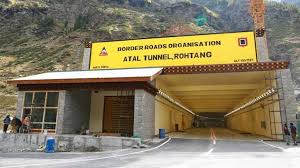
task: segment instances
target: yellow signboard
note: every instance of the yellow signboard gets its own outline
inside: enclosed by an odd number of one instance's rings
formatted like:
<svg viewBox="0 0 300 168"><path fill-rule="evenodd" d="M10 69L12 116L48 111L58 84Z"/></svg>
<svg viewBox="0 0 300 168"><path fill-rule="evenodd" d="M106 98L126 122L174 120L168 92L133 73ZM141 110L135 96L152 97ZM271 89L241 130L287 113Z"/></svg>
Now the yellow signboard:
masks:
<svg viewBox="0 0 300 168"><path fill-rule="evenodd" d="M90 69L108 69L127 68L150 67L182 66L200 65L219 64L244 63L257 62L254 32L239 32L237 33L214 34L204 35L198 35L174 37L144 39L121 41L104 42L94 43L92 45L90 64Z"/></svg>

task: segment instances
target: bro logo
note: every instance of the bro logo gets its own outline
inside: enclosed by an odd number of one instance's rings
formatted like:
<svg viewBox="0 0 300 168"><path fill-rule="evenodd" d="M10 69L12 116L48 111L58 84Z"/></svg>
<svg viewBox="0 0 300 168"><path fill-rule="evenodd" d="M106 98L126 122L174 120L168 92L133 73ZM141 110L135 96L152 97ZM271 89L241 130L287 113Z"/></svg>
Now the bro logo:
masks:
<svg viewBox="0 0 300 168"><path fill-rule="evenodd" d="M248 44L247 38L238 38L238 43L240 47L246 47Z"/></svg>
<svg viewBox="0 0 300 168"><path fill-rule="evenodd" d="M108 56L108 53L105 47L104 46L102 50L99 55L100 56Z"/></svg>

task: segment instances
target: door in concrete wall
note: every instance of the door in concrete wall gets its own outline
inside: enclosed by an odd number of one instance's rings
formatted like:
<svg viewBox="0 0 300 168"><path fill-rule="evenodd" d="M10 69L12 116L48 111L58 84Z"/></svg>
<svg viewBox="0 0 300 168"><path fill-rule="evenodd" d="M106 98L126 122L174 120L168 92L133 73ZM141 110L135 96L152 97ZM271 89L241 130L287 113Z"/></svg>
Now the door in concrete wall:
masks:
<svg viewBox="0 0 300 168"><path fill-rule="evenodd" d="M105 97L104 102L104 111L103 132L110 133L116 133L121 135L122 136L132 136L133 134L134 111L134 97L132 96L108 96L110 97Z"/></svg>

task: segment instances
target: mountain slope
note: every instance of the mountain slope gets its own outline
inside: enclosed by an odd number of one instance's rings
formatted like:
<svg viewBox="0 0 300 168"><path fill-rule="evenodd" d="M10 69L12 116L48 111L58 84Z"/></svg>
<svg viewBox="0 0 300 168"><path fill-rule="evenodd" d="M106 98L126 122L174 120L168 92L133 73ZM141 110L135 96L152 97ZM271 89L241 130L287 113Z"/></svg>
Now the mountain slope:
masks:
<svg viewBox="0 0 300 168"><path fill-rule="evenodd" d="M219 32L253 31L252 20L248 13L247 0L165 0L70 0L1 0L0 5L0 90L1 100L8 96L9 101L2 105L0 100L0 111L14 111L15 99L10 96L16 93L14 87L6 85L5 81L12 78L50 71L80 70L84 41L103 41L164 36L168 35L199 34ZM293 75L296 83L300 83L300 61L298 57L300 53L299 49L300 35L300 17L299 8L289 5L269 1L267 5L267 33L269 41L270 52L272 60L291 60Z"/></svg>
<svg viewBox="0 0 300 168"><path fill-rule="evenodd" d="M0 118L7 113L13 113L15 109L16 97L15 98L16 91L14 87L6 84L6 80L13 78L51 71L79 70L81 65L84 41L103 41L152 37L173 34L178 32L172 32L166 33L168 28L176 30L176 26L183 27L181 34L202 33L207 33L215 31L210 26L206 25L198 28L193 22L195 13L205 12L204 8L200 6L183 3L169 4L161 4L158 2L150 2L141 0L124 2L117 0L91 0L87 1L83 0L50 0L29 0L25 1L19 0L6 0L0 2L0 100ZM185 12L186 8L190 12ZM186 32L185 28L190 31Z"/></svg>
<svg viewBox="0 0 300 168"><path fill-rule="evenodd" d="M282 0L281 2L295 5L299 7L300 7L300 0Z"/></svg>
<svg viewBox="0 0 300 168"><path fill-rule="evenodd" d="M280 3L274 2L267 2L266 5L267 10L266 15L266 26L268 42L270 57L273 60L287 60L291 62L291 68L293 77L296 85L300 87L300 61L299 57L300 53L300 11L297 7ZM215 30L229 32L234 31L238 31L253 30L253 23L251 18L248 13L248 8L247 4L248 0L237 0L233 1L221 0L212 0L208 1L204 0L193 0L193 3L201 4L206 6L217 13L220 17L217 22L220 26L216 25L212 25Z"/></svg>

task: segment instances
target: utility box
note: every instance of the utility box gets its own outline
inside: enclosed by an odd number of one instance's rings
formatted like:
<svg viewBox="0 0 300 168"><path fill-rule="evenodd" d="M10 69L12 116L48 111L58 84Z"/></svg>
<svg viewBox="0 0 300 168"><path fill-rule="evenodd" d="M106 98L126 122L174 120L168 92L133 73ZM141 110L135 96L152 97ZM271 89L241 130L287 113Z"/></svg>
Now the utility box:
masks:
<svg viewBox="0 0 300 168"><path fill-rule="evenodd" d="M159 129L159 139L164 139L165 137L165 129Z"/></svg>
<svg viewBox="0 0 300 168"><path fill-rule="evenodd" d="M45 148L45 153L54 153L55 151L55 139L51 137L49 137L48 139L47 137Z"/></svg>

